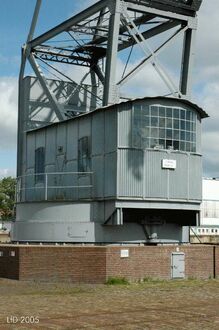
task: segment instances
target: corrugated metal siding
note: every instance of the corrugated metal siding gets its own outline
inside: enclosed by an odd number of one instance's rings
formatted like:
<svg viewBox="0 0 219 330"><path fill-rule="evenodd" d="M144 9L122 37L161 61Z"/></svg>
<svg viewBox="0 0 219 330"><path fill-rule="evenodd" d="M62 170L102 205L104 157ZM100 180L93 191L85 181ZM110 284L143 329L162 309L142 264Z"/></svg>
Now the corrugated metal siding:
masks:
<svg viewBox="0 0 219 330"><path fill-rule="evenodd" d="M117 166L117 155L115 151L114 153L106 154L105 156L104 175L104 196L107 197L116 196L116 180L117 174L116 176Z"/></svg>
<svg viewBox="0 0 219 330"><path fill-rule="evenodd" d="M144 178L143 167L143 150L125 149L119 149L118 152L118 196L135 197L143 197L143 182Z"/></svg>
<svg viewBox="0 0 219 330"><path fill-rule="evenodd" d="M145 178L144 197L147 198L168 198L168 175L167 170L162 170L161 165L162 159L167 158L167 153L165 152L151 151L145 151Z"/></svg>
<svg viewBox="0 0 219 330"><path fill-rule="evenodd" d="M169 170L169 197L173 199L187 199L188 197L188 157L190 157L186 154L179 154L174 153L170 154L168 158L176 160L176 169L174 170Z"/></svg>
<svg viewBox="0 0 219 330"><path fill-rule="evenodd" d="M190 155L189 160L189 199L193 199L200 200L202 199L202 165L201 167L202 160L201 156L195 155Z"/></svg>
<svg viewBox="0 0 219 330"><path fill-rule="evenodd" d="M37 132L36 135L36 149L41 147L45 147L45 139L46 141L45 136L45 130L41 130Z"/></svg>
<svg viewBox="0 0 219 330"><path fill-rule="evenodd" d="M30 134L28 135L27 136L27 144L26 161L26 170L30 168L34 168L35 162L35 134Z"/></svg>
<svg viewBox="0 0 219 330"><path fill-rule="evenodd" d="M104 122L105 130L105 153L109 153L117 150L117 114L116 109L114 110L105 111L105 118Z"/></svg>
<svg viewBox="0 0 219 330"><path fill-rule="evenodd" d="M78 120L76 120L68 123L67 128L67 159L70 160L77 159L78 155Z"/></svg>
<svg viewBox="0 0 219 330"><path fill-rule="evenodd" d="M56 129L55 127L51 127L46 129L46 144L45 157L45 161L46 165L53 164L55 164L56 150Z"/></svg>
<svg viewBox="0 0 219 330"><path fill-rule="evenodd" d="M131 144L132 138L132 118L131 106L128 102L128 104L123 105L122 109L118 112L118 146L121 147L131 147L132 143Z"/></svg>
<svg viewBox="0 0 219 330"><path fill-rule="evenodd" d="M103 153L104 151L104 113L102 112L98 113L96 113L96 114L92 116L92 155L99 155Z"/></svg>
<svg viewBox="0 0 219 330"><path fill-rule="evenodd" d="M94 174L93 175L93 197L103 197L103 192L104 174L104 159L103 155L99 155L101 156L93 156L92 159L92 170Z"/></svg>

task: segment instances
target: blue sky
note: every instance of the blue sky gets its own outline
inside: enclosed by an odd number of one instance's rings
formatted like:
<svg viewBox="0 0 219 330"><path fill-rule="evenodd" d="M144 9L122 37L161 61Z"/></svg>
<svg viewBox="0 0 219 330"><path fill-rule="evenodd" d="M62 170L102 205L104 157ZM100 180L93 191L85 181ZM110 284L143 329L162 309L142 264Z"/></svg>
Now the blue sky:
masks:
<svg viewBox="0 0 219 330"><path fill-rule="evenodd" d="M35 4L35 0L10 0L6 1L0 1L0 98L1 110L0 133L0 176L7 175L15 175L16 169L16 127L17 105L17 79L19 71L20 59L20 50L22 45L25 41L27 36ZM199 24L196 49L196 59L194 69L194 86L193 90L194 94L193 100L205 109L212 116L203 124L203 143L204 165L204 174L207 176L219 176L219 113L218 109L219 99L219 39L217 31L219 31L219 22L218 18L219 6L218 0L204 1L199 14ZM68 18L73 14L86 7L90 3L95 2L95 0L83 0L79 1L69 0L43 0L38 24L36 34L40 34L64 20ZM145 78L143 75L134 82L141 85Z"/></svg>

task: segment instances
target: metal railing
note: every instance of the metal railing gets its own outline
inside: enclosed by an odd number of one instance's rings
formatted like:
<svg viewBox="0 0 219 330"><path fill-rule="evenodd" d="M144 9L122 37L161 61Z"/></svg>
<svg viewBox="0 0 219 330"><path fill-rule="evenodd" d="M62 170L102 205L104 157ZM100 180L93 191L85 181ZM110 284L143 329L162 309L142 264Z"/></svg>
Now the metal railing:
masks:
<svg viewBox="0 0 219 330"><path fill-rule="evenodd" d="M35 201L50 201L69 200L88 199L92 197L93 179L93 172L53 172L49 173L45 173L29 174L21 176L17 178L16 193L16 202Z"/></svg>

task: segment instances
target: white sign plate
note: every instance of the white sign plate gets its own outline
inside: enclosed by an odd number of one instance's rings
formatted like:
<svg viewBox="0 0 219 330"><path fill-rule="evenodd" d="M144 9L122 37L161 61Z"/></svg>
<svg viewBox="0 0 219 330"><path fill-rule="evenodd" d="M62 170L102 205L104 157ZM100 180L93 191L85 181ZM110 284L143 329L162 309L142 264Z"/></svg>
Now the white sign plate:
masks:
<svg viewBox="0 0 219 330"><path fill-rule="evenodd" d="M165 169L176 169L176 160L167 159L163 159L162 162L162 168Z"/></svg>
<svg viewBox="0 0 219 330"><path fill-rule="evenodd" d="M120 257L123 258L128 258L129 256L129 250L127 249L128 250L123 249L125 250L121 250L120 253Z"/></svg>

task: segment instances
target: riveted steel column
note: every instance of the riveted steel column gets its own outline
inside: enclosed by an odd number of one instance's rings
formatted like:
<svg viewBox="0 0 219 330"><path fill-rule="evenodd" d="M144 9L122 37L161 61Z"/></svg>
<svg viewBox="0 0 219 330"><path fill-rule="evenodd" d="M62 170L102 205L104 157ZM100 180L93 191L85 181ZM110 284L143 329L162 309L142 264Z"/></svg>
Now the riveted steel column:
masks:
<svg viewBox="0 0 219 330"><path fill-rule="evenodd" d="M116 103L118 100L118 88L116 84L116 71L117 57L119 38L120 23L121 9L121 0L114 0L114 1L110 9L111 13L109 25L109 30L106 63L104 87L103 105L106 105Z"/></svg>
<svg viewBox="0 0 219 330"><path fill-rule="evenodd" d="M192 86L192 70L194 57L195 53L194 48L195 44L195 40L197 21L195 18L193 22L194 26L185 31L184 39L184 43L182 59L181 73L180 84L180 92L188 98L191 98Z"/></svg>

